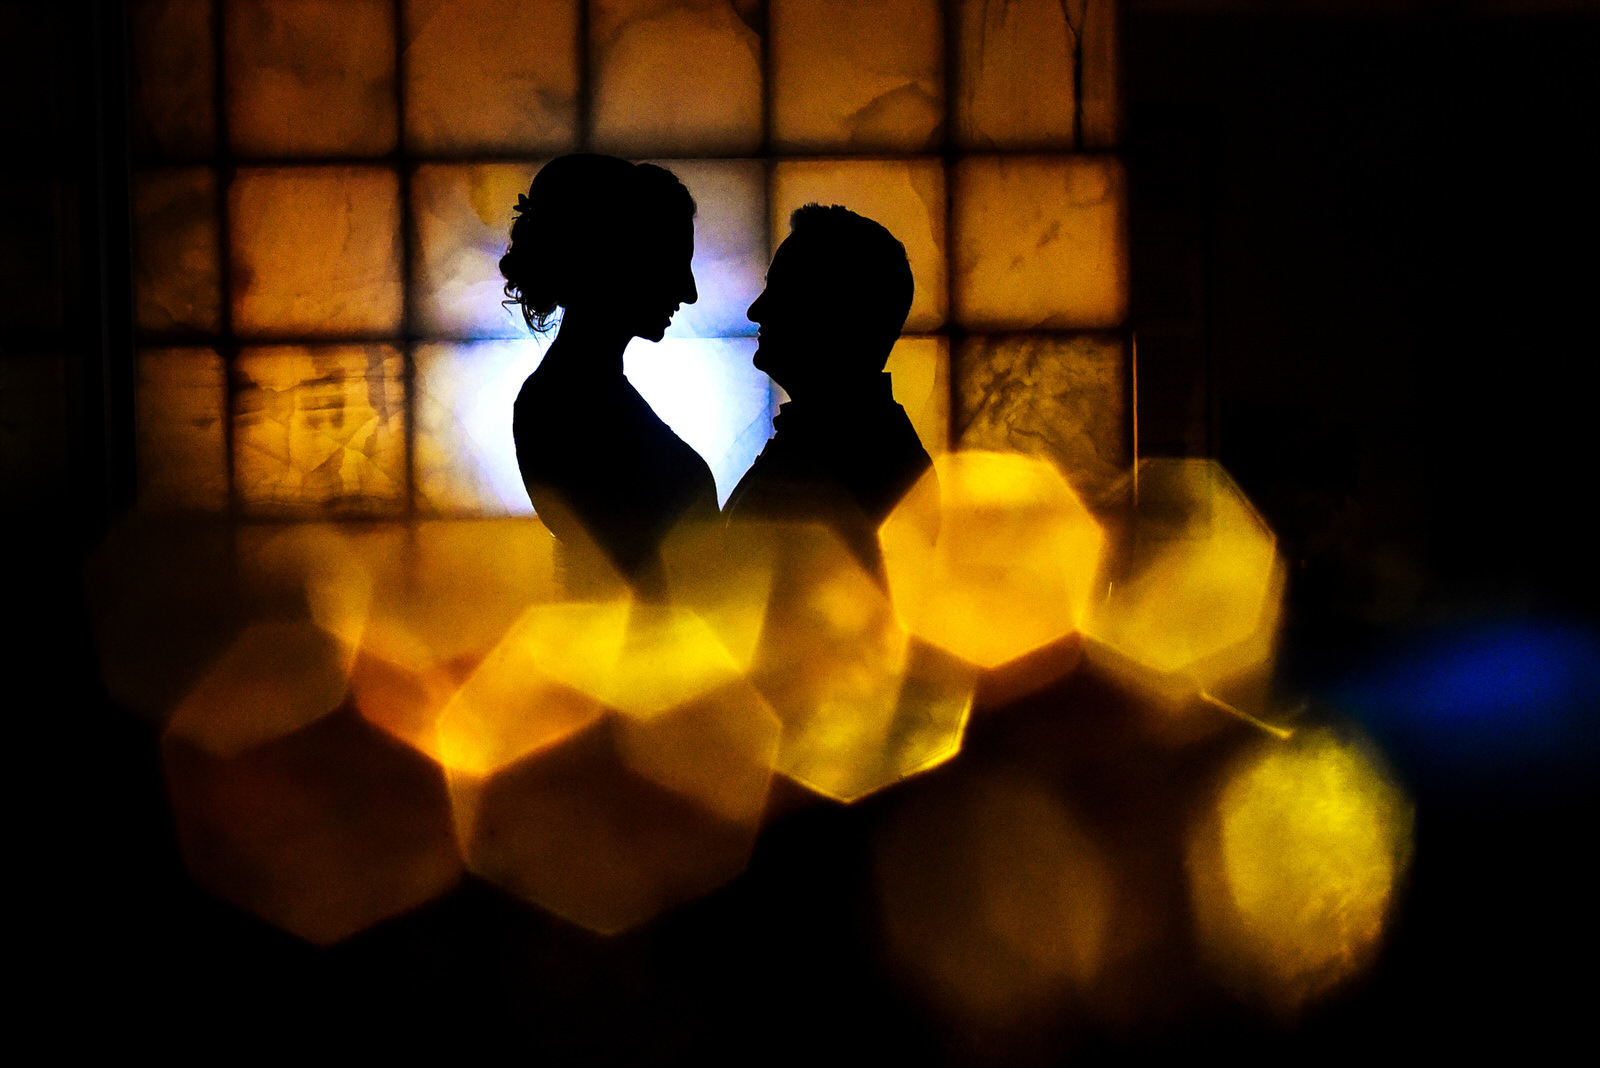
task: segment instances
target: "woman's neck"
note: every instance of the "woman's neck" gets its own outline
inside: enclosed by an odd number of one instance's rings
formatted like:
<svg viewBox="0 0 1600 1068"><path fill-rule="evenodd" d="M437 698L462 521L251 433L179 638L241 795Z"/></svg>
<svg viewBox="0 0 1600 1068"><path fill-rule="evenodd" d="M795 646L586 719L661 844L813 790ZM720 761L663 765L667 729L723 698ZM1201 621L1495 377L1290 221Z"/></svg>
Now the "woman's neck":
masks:
<svg viewBox="0 0 1600 1068"><path fill-rule="evenodd" d="M542 363L565 373L597 378L623 378L623 355L632 336L604 319L571 309L564 309L562 320L555 339L549 346Z"/></svg>

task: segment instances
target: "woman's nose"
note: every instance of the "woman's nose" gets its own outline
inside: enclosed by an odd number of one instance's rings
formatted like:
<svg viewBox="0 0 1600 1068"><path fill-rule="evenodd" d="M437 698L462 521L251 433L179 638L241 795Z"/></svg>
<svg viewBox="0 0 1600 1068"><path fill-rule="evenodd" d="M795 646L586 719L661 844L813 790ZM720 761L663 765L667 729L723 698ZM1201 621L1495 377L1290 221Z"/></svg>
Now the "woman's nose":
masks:
<svg viewBox="0 0 1600 1068"><path fill-rule="evenodd" d="M764 292L756 298L747 309L746 316L749 321L760 324L761 320L760 318L765 292Z"/></svg>

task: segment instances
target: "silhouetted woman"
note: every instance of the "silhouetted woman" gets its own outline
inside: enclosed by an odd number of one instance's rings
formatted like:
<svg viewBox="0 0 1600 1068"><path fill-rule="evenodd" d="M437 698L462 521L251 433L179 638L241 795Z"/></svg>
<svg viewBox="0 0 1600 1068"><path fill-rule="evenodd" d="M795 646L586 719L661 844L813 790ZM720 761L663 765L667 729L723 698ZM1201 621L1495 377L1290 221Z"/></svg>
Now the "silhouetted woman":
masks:
<svg viewBox="0 0 1600 1068"><path fill-rule="evenodd" d="M659 595L663 585L659 546L678 521L716 517L716 489L708 465L661 420L623 374L623 352L633 337L659 342L679 307L698 298L692 270L694 200L677 178L664 168L596 155L568 155L546 164L519 200L509 248L500 262L507 297L518 304L533 331L547 331L557 307L563 309L556 337L515 401L514 436L520 473L536 510L565 548L570 585L588 585L579 572L596 549L643 595Z"/></svg>

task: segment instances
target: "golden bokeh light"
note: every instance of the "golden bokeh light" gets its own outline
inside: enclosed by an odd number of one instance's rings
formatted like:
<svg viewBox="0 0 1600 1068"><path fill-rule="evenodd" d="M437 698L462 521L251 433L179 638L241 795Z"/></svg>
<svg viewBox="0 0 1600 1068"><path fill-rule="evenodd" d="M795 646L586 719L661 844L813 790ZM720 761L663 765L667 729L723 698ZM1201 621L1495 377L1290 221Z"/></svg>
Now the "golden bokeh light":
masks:
<svg viewBox="0 0 1600 1068"><path fill-rule="evenodd" d="M939 456L932 471L903 500L881 528L880 539L895 611L913 633L983 668L994 668L1066 635L1077 629L1099 565L1104 533L1054 465L1042 460L1008 453L958 452Z"/></svg>
<svg viewBox="0 0 1600 1068"><path fill-rule="evenodd" d="M1060 797L1024 773L991 770L944 780L905 802L880 831L875 850L874 879L885 938L891 958L937 1006L978 1027L1005 1030L1046 1007L1072 1003L1096 982L1106 957L1118 890L1107 856Z"/></svg>
<svg viewBox="0 0 1600 1068"><path fill-rule="evenodd" d="M1210 808L1189 833L1188 858L1195 919L1202 948L1222 978L1250 1001L1289 1016L1358 974L1373 961L1408 864L1412 841L1412 807L1365 747L1323 730L1303 732L1289 742L1264 740L1234 764Z"/></svg>
<svg viewBox="0 0 1600 1068"><path fill-rule="evenodd" d="M834 531L822 525L795 523L737 523L726 531L719 546L686 539L671 555L676 594L696 606L784 723L776 769L820 794L849 802L951 757L958 749L971 703L975 673L957 660L912 638L898 623L886 593Z"/></svg>
<svg viewBox="0 0 1600 1068"><path fill-rule="evenodd" d="M685 608L635 603L625 598L603 603L556 603L532 606L447 704L439 721L439 752L448 772L458 838L473 872L572 922L607 935L627 929L721 885L742 871L757 834L778 742L780 723L706 623Z"/></svg>
<svg viewBox="0 0 1600 1068"><path fill-rule="evenodd" d="M1193 697L1269 665L1275 645L1285 576L1272 531L1219 464L1209 459L1143 459L1120 490L1125 509L1117 554L1106 571L1106 586L1090 607L1082 630L1099 645L1090 647L1091 656L1111 650L1102 662L1177 700Z"/></svg>
<svg viewBox="0 0 1600 1068"><path fill-rule="evenodd" d="M453 839L443 773L436 764L372 727L347 707L267 742L224 755L199 747L177 730L168 730L162 749L167 786L182 860L196 883L223 900L315 945L331 944L443 894L457 882L463 870Z"/></svg>

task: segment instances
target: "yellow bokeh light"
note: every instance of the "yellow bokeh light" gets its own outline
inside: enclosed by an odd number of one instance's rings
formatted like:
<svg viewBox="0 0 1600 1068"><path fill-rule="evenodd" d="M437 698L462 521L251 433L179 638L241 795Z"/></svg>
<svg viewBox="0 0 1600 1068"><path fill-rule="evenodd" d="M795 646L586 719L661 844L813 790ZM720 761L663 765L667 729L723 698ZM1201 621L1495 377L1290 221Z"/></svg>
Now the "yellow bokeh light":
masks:
<svg viewBox="0 0 1600 1068"><path fill-rule="evenodd" d="M1200 944L1224 978L1250 999L1287 1015L1359 973L1375 955L1411 852L1412 810L1409 802L1364 749L1325 731L1307 731L1288 742L1264 741L1234 765L1212 808L1192 830L1187 851Z"/></svg>
<svg viewBox="0 0 1600 1068"><path fill-rule="evenodd" d="M1144 684L1178 697L1191 697L1268 663L1276 640L1284 577L1271 530L1216 461L1193 459L1145 459L1121 489L1128 509L1117 556L1109 565L1105 592L1092 604L1084 622L1084 633L1117 655L1103 659L1112 666L1132 669Z"/></svg>
<svg viewBox="0 0 1600 1068"><path fill-rule="evenodd" d="M1099 565L1104 533L1057 469L1047 461L1008 453L960 452L945 454L892 513L879 533L896 612L913 633L979 666L991 669L1070 633L1079 625Z"/></svg>
<svg viewBox="0 0 1600 1068"><path fill-rule="evenodd" d="M749 678L784 723L775 769L816 792L849 802L950 757L958 748L972 699L974 672L914 639L898 624L887 595L835 532L822 525L794 523L738 523L729 528L709 568L676 567L677 588L700 609L741 663L748 663Z"/></svg>
<svg viewBox="0 0 1600 1068"><path fill-rule="evenodd" d="M991 772L948 779L908 800L880 830L875 857L875 883L890 954L938 1006L984 1028L1010 1029L1030 1014L1091 989L1099 977L1108 951L1117 890L1109 859L1056 793L1024 774Z"/></svg>
<svg viewBox="0 0 1600 1068"><path fill-rule="evenodd" d="M458 838L471 870L537 905L599 933L620 932L722 884L742 871L761 821L781 724L704 621L683 606L642 604L626 598L596 603L566 602L531 606L450 700L439 719L438 750L448 772Z"/></svg>

